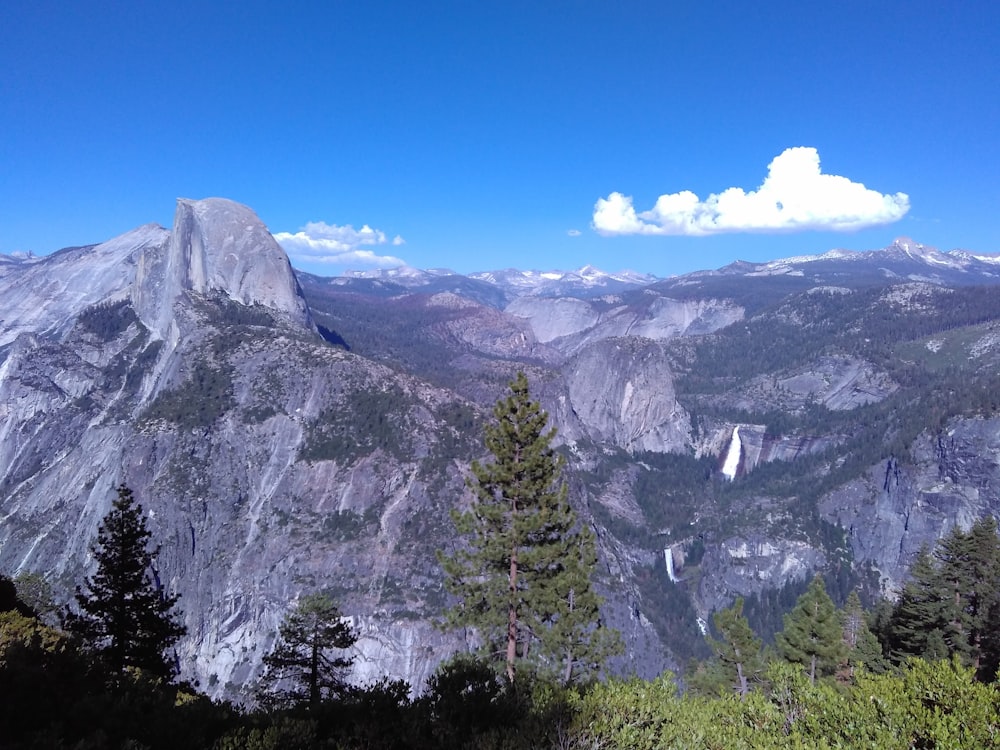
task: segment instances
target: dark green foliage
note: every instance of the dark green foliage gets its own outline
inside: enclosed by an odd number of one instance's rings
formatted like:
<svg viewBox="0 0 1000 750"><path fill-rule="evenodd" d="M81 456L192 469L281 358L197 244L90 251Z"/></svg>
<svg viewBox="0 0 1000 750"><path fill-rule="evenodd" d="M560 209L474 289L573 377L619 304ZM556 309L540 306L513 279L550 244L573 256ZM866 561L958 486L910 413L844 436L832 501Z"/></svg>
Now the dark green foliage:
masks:
<svg viewBox="0 0 1000 750"><path fill-rule="evenodd" d="M76 601L79 611L68 615L67 624L106 664L113 675L119 675L128 668L137 668L154 676L169 679L176 674L175 661L166 653L186 631L173 611L179 596L164 594L155 576L155 562L158 548L149 549L151 533L146 526L142 508L135 500L130 489L123 484L117 489L117 497L101 525L91 551L97 563L97 572L77 588Z"/></svg>
<svg viewBox="0 0 1000 750"><path fill-rule="evenodd" d="M342 405L320 413L316 420L308 424L304 445L299 455L299 459L311 462L325 460L348 462L380 450L400 458L409 458L409 410L414 407L413 399L397 386L389 385L384 388L360 389L348 392Z"/></svg>
<svg viewBox="0 0 1000 750"><path fill-rule="evenodd" d="M516 720L516 714L511 709L508 688L489 661L468 655L460 655L442 663L428 679L425 693L421 700L426 709L436 741L443 747L460 747L491 728L502 726Z"/></svg>
<svg viewBox="0 0 1000 750"><path fill-rule="evenodd" d="M78 318L78 322L84 330L94 335L102 342L109 342L125 331L132 325L140 323L128 300L121 300L116 302L106 302L86 308Z"/></svg>
<svg viewBox="0 0 1000 750"><path fill-rule="evenodd" d="M353 660L341 653L356 642L358 635L344 619L330 597L324 594L312 594L303 597L281 624L274 650L263 659L267 669L261 681L259 699L267 705L280 705L305 706L315 711L322 703L340 695L345 690L344 673Z"/></svg>
<svg viewBox="0 0 1000 750"><path fill-rule="evenodd" d="M559 477L564 460L550 448L555 430L545 431L549 416L530 397L527 379L522 372L510 384L510 394L494 406L495 423L485 427L485 443L493 459L484 465L473 461L469 487L477 496L469 512L453 512L453 519L467 546L439 558L446 575L446 589L460 600L447 614L450 627L474 627L486 653L504 665L508 680L515 681L515 662L528 656L560 674L567 684L575 676L598 670L604 658L618 648L617 636L600 627L598 620L600 601L589 584L596 560L595 539L589 528L580 525L567 500L567 489Z"/></svg>
<svg viewBox="0 0 1000 750"><path fill-rule="evenodd" d="M30 608L31 612L43 622L50 620L55 621L58 609L53 596L52 588L43 576L32 572L22 572L16 576L13 582L16 588L18 599ZM0 606L0 612L4 608Z"/></svg>
<svg viewBox="0 0 1000 750"><path fill-rule="evenodd" d="M933 552L922 551L910 569L910 579L901 592L884 631L889 650L897 660L912 656L935 659L957 656L975 669L980 678L989 681L995 679L997 666L1000 661L997 627L1000 622L1000 539L997 535L997 523L992 517L977 521L967 533L957 527L939 541Z"/></svg>
<svg viewBox="0 0 1000 750"><path fill-rule="evenodd" d="M844 655L843 633L839 615L833 602L827 594L821 576L816 576L790 613L784 617L784 629L775 636L778 653L787 661L802 665L813 683L817 676L830 674L834 672Z"/></svg>
<svg viewBox="0 0 1000 750"><path fill-rule="evenodd" d="M698 615L685 584L671 582L661 555L652 567L641 569L636 581L641 599L641 612L651 622L662 642L670 644L671 651L679 661L686 662L692 659L703 659L710 653L697 623Z"/></svg>
<svg viewBox="0 0 1000 750"><path fill-rule="evenodd" d="M849 675L853 676L858 666L877 674L884 673L888 668L888 664L883 654L881 645L873 632L869 628L866 615L862 607L860 599L856 591L851 591L841 615L844 645L846 650L846 661Z"/></svg>
<svg viewBox="0 0 1000 750"><path fill-rule="evenodd" d="M230 366L222 364L214 365L203 359L194 364L189 379L175 389L161 392L148 407L143 415L146 420L161 419L172 423L183 429L188 429L209 427L224 414L235 406L233 395L233 378Z"/></svg>
<svg viewBox="0 0 1000 750"><path fill-rule="evenodd" d="M719 639L707 637L707 643L712 651L715 668L719 683L742 698L748 694L752 683L758 679L764 665L761 653L762 642L753 632L742 612L744 599L738 598L732 607L716 612L713 616L714 629L719 634Z"/></svg>
<svg viewBox="0 0 1000 750"><path fill-rule="evenodd" d="M404 289L396 287L397 298L378 298L308 285L306 289L307 298L317 323L329 331L334 331L352 352L381 362L395 369L418 375L432 383L452 387L468 374L450 365L455 356L453 343L441 341L439 333L448 322L461 318L463 311L427 305L428 294L406 294Z"/></svg>
<svg viewBox="0 0 1000 750"><path fill-rule="evenodd" d="M271 328L275 326L275 322L272 312L268 306L258 303L244 304L228 297L221 293L214 293L209 297L199 300L197 306L206 315L211 323L220 328L231 329L241 327Z"/></svg>

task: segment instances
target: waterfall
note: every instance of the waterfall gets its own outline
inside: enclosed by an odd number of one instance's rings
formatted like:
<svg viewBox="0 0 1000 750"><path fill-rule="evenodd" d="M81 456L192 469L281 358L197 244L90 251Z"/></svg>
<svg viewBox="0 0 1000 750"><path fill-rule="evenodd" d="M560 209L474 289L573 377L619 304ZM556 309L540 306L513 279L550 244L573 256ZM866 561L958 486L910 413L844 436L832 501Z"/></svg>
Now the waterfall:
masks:
<svg viewBox="0 0 1000 750"><path fill-rule="evenodd" d="M722 473L731 481L734 480L737 472L742 454L742 444L739 435L739 426L734 427L731 440L722 469Z"/></svg>
<svg viewBox="0 0 1000 750"><path fill-rule="evenodd" d="M664 557L669 580L673 583L678 583L680 579L676 577L674 569L674 563L672 551L670 547L664 548Z"/></svg>

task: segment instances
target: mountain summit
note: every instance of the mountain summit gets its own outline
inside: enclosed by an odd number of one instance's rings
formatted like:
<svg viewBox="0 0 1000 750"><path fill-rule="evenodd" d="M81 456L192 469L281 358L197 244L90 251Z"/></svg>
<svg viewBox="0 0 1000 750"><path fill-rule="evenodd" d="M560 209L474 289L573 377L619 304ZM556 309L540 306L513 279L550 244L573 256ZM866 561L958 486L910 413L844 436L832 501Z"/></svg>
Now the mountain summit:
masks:
<svg viewBox="0 0 1000 750"><path fill-rule="evenodd" d="M286 255L265 226L250 208L226 199L212 198L196 201L178 198L173 227L169 242L165 247L151 248L139 253L132 297L139 319L164 336L176 300L185 290L200 293L216 291L243 305L260 304L285 314L295 323L306 326L312 325L309 313Z"/></svg>

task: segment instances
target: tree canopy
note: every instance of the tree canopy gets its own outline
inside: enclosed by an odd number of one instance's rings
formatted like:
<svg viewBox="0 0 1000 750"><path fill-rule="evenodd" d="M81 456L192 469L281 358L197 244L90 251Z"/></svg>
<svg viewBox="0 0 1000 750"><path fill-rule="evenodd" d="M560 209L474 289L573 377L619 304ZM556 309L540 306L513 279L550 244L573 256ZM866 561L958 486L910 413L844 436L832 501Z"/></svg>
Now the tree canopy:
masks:
<svg viewBox="0 0 1000 750"><path fill-rule="evenodd" d="M136 502L130 489L122 483L117 490L117 497L101 525L91 551L97 563L96 573L86 579L83 587L77 587L76 600L80 611L68 614L67 625L118 674L131 667L138 668L157 676L170 679L176 675L176 662L166 653L187 630L173 611L179 597L164 592L155 575L155 564L158 548L149 548L151 533L147 527L141 505Z"/></svg>
<svg viewBox="0 0 1000 750"><path fill-rule="evenodd" d="M328 595L320 593L303 596L285 618L279 629L278 638L273 651L263 659L267 669L262 680L260 696L265 703L303 705L315 709L324 701L339 695L345 686L344 673L353 660L341 652L356 643L358 635L342 617L340 611Z"/></svg>
<svg viewBox="0 0 1000 750"><path fill-rule="evenodd" d="M510 393L497 402L493 410L494 422L485 427L485 445L493 459L485 463L473 462L468 485L476 497L468 511L453 511L453 519L466 544L451 555L438 555L446 575L446 588L460 600L447 615L450 626L474 628L486 651L503 664L509 681L514 682L517 660L531 657L535 663L558 671L567 683L578 673L598 669L603 659L617 649L618 635L599 625L600 600L589 581L597 559L594 532L581 524L567 500L567 487L561 479L563 460L551 446L556 430L546 430L548 415L530 395L527 378L522 371L509 385Z"/></svg>

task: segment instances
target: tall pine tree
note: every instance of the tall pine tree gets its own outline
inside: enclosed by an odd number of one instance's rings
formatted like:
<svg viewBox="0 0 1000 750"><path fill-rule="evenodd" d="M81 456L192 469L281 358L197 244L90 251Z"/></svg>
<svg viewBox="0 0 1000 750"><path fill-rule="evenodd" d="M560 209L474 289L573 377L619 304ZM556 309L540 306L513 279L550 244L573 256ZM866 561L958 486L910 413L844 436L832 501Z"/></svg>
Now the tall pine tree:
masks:
<svg viewBox="0 0 1000 750"><path fill-rule="evenodd" d="M900 593L888 624L887 636L894 659L912 656L934 659L957 655L974 668L981 680L993 680L1000 660L1000 640L996 634L1000 619L1000 539L997 535L997 523L992 517L977 521L967 533L956 527L940 540L932 553L922 549L910 570L910 578Z"/></svg>
<svg viewBox="0 0 1000 750"><path fill-rule="evenodd" d="M604 658L618 649L618 634L599 626L600 599L592 589L590 578L597 559L593 532L581 527L567 500L567 487L560 479L563 461L550 446L556 430L546 430L548 415L531 399L526 375L518 372L507 397L499 400L492 411L497 422L485 428L485 444L494 459L487 463L474 462L468 485L476 495L470 511L453 513L453 522L468 543L450 556L438 555L446 575L446 589L461 600L448 614L447 625L473 628L492 657L503 663L509 681L514 682L517 660L531 655L550 668L557 669L567 683L578 673L598 669Z"/></svg>
<svg viewBox="0 0 1000 750"><path fill-rule="evenodd" d="M843 632L838 611L827 593L821 576L816 575L791 612L784 617L784 630L776 634L776 643L779 653L786 661L804 665L812 683L820 675L833 673L844 653Z"/></svg>
<svg viewBox="0 0 1000 750"><path fill-rule="evenodd" d="M743 613L744 600L740 596L732 607L719 611L713 615L713 623L722 640L716 640L710 637L706 639L715 656L719 677L743 699L749 692L751 679L763 669L763 661L761 657L762 642L754 633Z"/></svg>
<svg viewBox="0 0 1000 750"><path fill-rule="evenodd" d="M96 573L85 580L85 588L77 587L76 599L80 612L67 615L68 628L80 636L105 662L112 672L119 673L130 667L141 669L156 676L171 679L176 675L176 662L165 654L187 630L172 612L179 596L165 594L156 579L154 565L159 548L149 549L151 533L146 526L141 505L136 502L130 489L123 484L118 487L118 495L99 528L96 543L90 547L98 566Z"/></svg>

